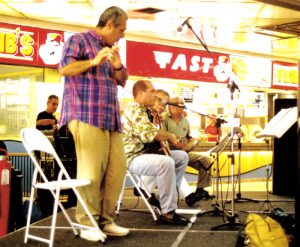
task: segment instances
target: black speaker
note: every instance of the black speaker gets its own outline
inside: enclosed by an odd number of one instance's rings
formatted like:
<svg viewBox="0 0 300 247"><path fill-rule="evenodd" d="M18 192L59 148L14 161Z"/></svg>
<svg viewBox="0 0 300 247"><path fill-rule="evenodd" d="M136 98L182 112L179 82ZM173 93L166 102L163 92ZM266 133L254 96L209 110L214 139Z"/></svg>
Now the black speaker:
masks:
<svg viewBox="0 0 300 247"><path fill-rule="evenodd" d="M280 138L274 138L273 161L273 193L278 195L295 196L297 176L297 155L298 151L297 146L297 122ZM292 98L290 99L276 99L274 103L274 114L276 115L281 109L293 107L297 106L297 99Z"/></svg>

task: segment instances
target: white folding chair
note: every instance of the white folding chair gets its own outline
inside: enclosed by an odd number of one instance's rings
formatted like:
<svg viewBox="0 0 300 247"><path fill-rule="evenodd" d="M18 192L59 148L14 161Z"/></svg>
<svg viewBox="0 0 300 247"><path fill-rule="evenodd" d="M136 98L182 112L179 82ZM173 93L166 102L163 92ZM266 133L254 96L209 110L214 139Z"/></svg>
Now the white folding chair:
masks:
<svg viewBox="0 0 300 247"><path fill-rule="evenodd" d="M35 166L33 175L29 206L25 234L24 243L27 243L28 239L32 239L46 243L51 247L53 246L55 231L56 227L57 211L59 206L68 222L73 230L74 234L78 236L78 229L92 230L99 235L100 240L104 243L106 236L100 229L97 223L90 212L79 193L77 187L85 186L91 183L88 179L71 179L69 175L57 154L52 145L45 135L40 131L34 128L24 128L21 132L21 138L24 146ZM50 238L43 238L29 233L30 228L43 228L45 227L33 226L30 225L35 192L38 189L49 190L54 197L53 214L50 229ZM72 189L77 199L78 203L80 203L85 211L91 222L92 226L83 225L73 222L65 209L59 200L60 190ZM33 152L34 151L41 151L53 156L54 160L57 162L59 170L57 180L49 181L42 169Z"/></svg>
<svg viewBox="0 0 300 247"><path fill-rule="evenodd" d="M127 170L126 173L126 175L124 179L123 188L120 194L119 198L117 202L116 210L116 214L119 215L119 213L121 205L123 199L125 186L127 176L130 180L131 180L135 187L138 191L147 207L152 215L154 220L156 221L157 220L157 216L153 208L148 201L144 194L141 190L139 184L142 184L145 192L146 192L148 198L152 197L151 196L150 192L147 190L145 185L144 185L142 180L139 175L134 174L130 173L131 172ZM160 210L156 207L155 208L155 209L159 215L161 214Z"/></svg>

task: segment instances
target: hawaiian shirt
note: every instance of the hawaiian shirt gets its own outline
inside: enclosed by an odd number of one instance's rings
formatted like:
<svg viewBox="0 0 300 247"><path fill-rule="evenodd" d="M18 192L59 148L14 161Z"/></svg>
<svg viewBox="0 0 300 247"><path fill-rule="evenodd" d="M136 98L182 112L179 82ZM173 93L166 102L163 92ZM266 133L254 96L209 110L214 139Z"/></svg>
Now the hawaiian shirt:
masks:
<svg viewBox="0 0 300 247"><path fill-rule="evenodd" d="M155 137L160 129L150 122L147 113L147 109L143 107L138 103L134 102L130 102L126 107L122 116L123 135L123 139L125 148L125 152L127 157L127 164L129 165L133 159L143 153L144 153L144 144L153 142Z"/></svg>

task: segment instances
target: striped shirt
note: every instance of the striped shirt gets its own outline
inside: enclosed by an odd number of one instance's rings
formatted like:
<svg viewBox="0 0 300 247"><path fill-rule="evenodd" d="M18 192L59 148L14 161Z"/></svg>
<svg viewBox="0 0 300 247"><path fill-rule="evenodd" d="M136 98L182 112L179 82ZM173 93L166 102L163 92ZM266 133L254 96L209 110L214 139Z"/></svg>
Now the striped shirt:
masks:
<svg viewBox="0 0 300 247"><path fill-rule="evenodd" d="M64 87L60 120L60 127L75 119L106 130L123 132L120 118L119 104L117 96L118 90L117 85L125 86L125 82L117 82L112 65L108 62L104 62L102 65L95 66L80 74L73 76L66 76L64 82ZM65 42L59 67L61 68L74 61L87 60L93 59L104 46L100 36L90 29L88 32L75 34L73 35Z"/></svg>

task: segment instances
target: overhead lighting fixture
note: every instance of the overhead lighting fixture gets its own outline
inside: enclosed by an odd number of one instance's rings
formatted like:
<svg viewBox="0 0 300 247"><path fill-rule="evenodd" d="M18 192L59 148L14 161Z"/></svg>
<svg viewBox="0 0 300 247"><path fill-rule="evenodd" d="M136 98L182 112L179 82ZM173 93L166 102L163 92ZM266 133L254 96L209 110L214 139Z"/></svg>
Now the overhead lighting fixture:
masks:
<svg viewBox="0 0 300 247"><path fill-rule="evenodd" d="M148 14L156 14L164 11L166 10L150 7L145 7L147 8L136 9L131 11L138 12Z"/></svg>

